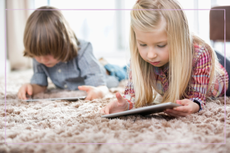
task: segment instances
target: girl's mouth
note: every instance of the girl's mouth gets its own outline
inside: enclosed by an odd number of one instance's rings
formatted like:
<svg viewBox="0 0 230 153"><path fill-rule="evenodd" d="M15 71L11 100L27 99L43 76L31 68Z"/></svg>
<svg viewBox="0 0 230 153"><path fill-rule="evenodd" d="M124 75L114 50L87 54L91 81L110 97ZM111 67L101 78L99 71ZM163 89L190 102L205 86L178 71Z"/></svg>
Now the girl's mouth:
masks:
<svg viewBox="0 0 230 153"><path fill-rule="evenodd" d="M154 66L159 64L161 62L150 62L150 64L154 65Z"/></svg>

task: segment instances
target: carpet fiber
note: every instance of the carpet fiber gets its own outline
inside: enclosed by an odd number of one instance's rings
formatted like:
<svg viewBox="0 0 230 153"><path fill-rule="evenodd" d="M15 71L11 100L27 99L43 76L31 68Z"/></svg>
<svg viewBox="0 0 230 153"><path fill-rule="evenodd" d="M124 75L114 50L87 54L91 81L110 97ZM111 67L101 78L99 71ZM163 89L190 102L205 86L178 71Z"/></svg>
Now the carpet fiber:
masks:
<svg viewBox="0 0 230 153"><path fill-rule="evenodd" d="M170 152L181 153L205 152L210 153L227 153L230 149L230 113L230 98L226 97L226 105L223 97L213 100L208 100L206 109L198 113L186 117L174 118L162 113L145 116L138 115L132 116L128 116L112 119L100 118L99 110L115 97L115 92L122 92L124 89L125 82L121 82L119 87L111 89L109 94L104 98L90 101L84 100L71 102L65 101L50 101L46 100L37 102L23 102L17 99L17 91L22 84L29 82L32 72L30 69L29 71L13 72L7 76L6 103L5 102L5 78L0 78L0 132L0 153L9 152L34 152L38 153L53 152L100 153L150 153L148 152L166 153ZM35 98L69 97L79 95L84 95L84 92L72 91L65 91L54 89L52 83L49 81L51 87L47 92L36 95Z"/></svg>

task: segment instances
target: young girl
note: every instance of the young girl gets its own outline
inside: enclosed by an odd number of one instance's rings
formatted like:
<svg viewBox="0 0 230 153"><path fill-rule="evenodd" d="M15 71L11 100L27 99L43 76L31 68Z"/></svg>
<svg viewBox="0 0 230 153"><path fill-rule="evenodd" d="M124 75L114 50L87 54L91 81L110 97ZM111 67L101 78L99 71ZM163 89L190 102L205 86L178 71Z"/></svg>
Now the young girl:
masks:
<svg viewBox="0 0 230 153"><path fill-rule="evenodd" d="M18 96L21 99L27 99L26 95L32 95L41 92L45 91L48 85L47 78L48 76L58 88L73 90L83 90L87 92L86 100L90 100L96 98L101 98L107 93L108 89L105 85L106 85L105 74L106 74L105 70L99 63L93 54L92 47L90 43L82 40L78 40L73 31L69 26L67 22L64 18L60 11L52 7L44 6L46 7L41 7L33 12L28 19L26 25L24 33L24 44L25 48L24 55L33 58L33 67L34 73L30 83L24 85L19 89Z"/></svg>
<svg viewBox="0 0 230 153"><path fill-rule="evenodd" d="M215 53L208 44L196 36L190 34L187 20L185 15L178 3L174 0L139 0L134 6L131 12L130 44L131 56L131 67L129 77L129 81L125 90L123 98L119 93L116 94L117 100L111 101L106 107L102 108L101 113L108 114L128 110L137 107L141 107L145 105L150 104L155 100L157 93L162 96L162 103L167 102L173 102L183 105L172 109L168 109L164 111L169 115L176 116L185 116L189 114L198 112L200 110L204 109L205 103L207 97L217 97L223 95L228 87L228 74L223 66L218 61ZM219 56L223 61L223 56ZM230 95L229 90L226 95Z"/></svg>

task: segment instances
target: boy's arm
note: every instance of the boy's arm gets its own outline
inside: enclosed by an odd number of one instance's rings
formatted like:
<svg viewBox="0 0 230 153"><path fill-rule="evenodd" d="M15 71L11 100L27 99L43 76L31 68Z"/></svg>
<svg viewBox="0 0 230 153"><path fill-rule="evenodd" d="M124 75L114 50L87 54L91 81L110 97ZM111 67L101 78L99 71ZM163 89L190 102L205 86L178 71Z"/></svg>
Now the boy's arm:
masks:
<svg viewBox="0 0 230 153"><path fill-rule="evenodd" d="M46 86L42 86L35 84L31 84L27 83L29 84L25 84L21 86L18 92L18 98L21 99L25 99L23 100L27 99L27 94L31 96L38 93L45 91L47 87Z"/></svg>
<svg viewBox="0 0 230 153"><path fill-rule="evenodd" d="M93 49L91 43L87 42L82 42L81 50L79 50L78 58L76 60L77 65L78 65L81 72L81 77L85 78L84 79L84 82L86 86L95 86L93 87L105 86L106 84L106 71L104 67L100 64L96 58L93 53Z"/></svg>
<svg viewBox="0 0 230 153"><path fill-rule="evenodd" d="M36 59L33 59L33 75L30 81L31 86L32 85L35 85L35 90L37 90L34 92L38 93L40 90L43 91L47 88L43 89L43 88L48 86L47 75L44 70L44 66L38 62L37 63ZM35 92L37 91L38 89L38 92Z"/></svg>
<svg viewBox="0 0 230 153"><path fill-rule="evenodd" d="M80 91L81 90L82 90L87 92L87 96L85 100L91 100L95 99L102 98L107 94L109 90L108 89L106 86L99 86L95 87L91 86L80 86L78 87Z"/></svg>
<svg viewBox="0 0 230 153"><path fill-rule="evenodd" d="M31 96L38 93L42 92L46 90L48 85L47 78L47 76L42 67L40 63L38 62L33 58L33 71L34 73L31 79L30 83L25 84L21 86L18 92L18 98L21 99L27 99L27 94Z"/></svg>
<svg viewBox="0 0 230 153"><path fill-rule="evenodd" d="M47 86L42 86L35 84L31 84L33 92L33 95L38 93L43 92L47 89Z"/></svg>

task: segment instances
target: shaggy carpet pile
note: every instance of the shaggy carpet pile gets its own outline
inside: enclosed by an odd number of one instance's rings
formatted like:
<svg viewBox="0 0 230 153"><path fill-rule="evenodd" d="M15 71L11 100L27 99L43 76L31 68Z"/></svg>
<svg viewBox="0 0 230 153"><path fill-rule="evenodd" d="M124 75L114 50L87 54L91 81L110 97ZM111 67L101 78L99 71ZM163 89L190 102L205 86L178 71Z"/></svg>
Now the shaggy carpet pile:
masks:
<svg viewBox="0 0 230 153"><path fill-rule="evenodd" d="M101 118L100 109L115 97L115 92L123 92L124 88L125 82L121 82L119 87L111 89L109 94L105 98L89 101L85 100L73 101L52 101L46 100L35 102L24 102L17 99L17 91L22 84L29 82L32 75L32 70L27 71L13 72L7 76L6 89L5 95L5 79L1 77L0 82L0 153L7 153L9 152L22 153L26 152L31 153L61 152L86 153L177 153L194 153L198 152L211 153L227 153L230 149L230 98L226 97L226 105L224 97L213 100L208 100L205 110L189 116L176 118L168 116L164 113L152 114L146 116L136 115L111 119ZM86 94L84 92L74 91L67 91L55 89L51 82L49 81L51 87L44 93L37 94L34 98L69 97Z"/></svg>

